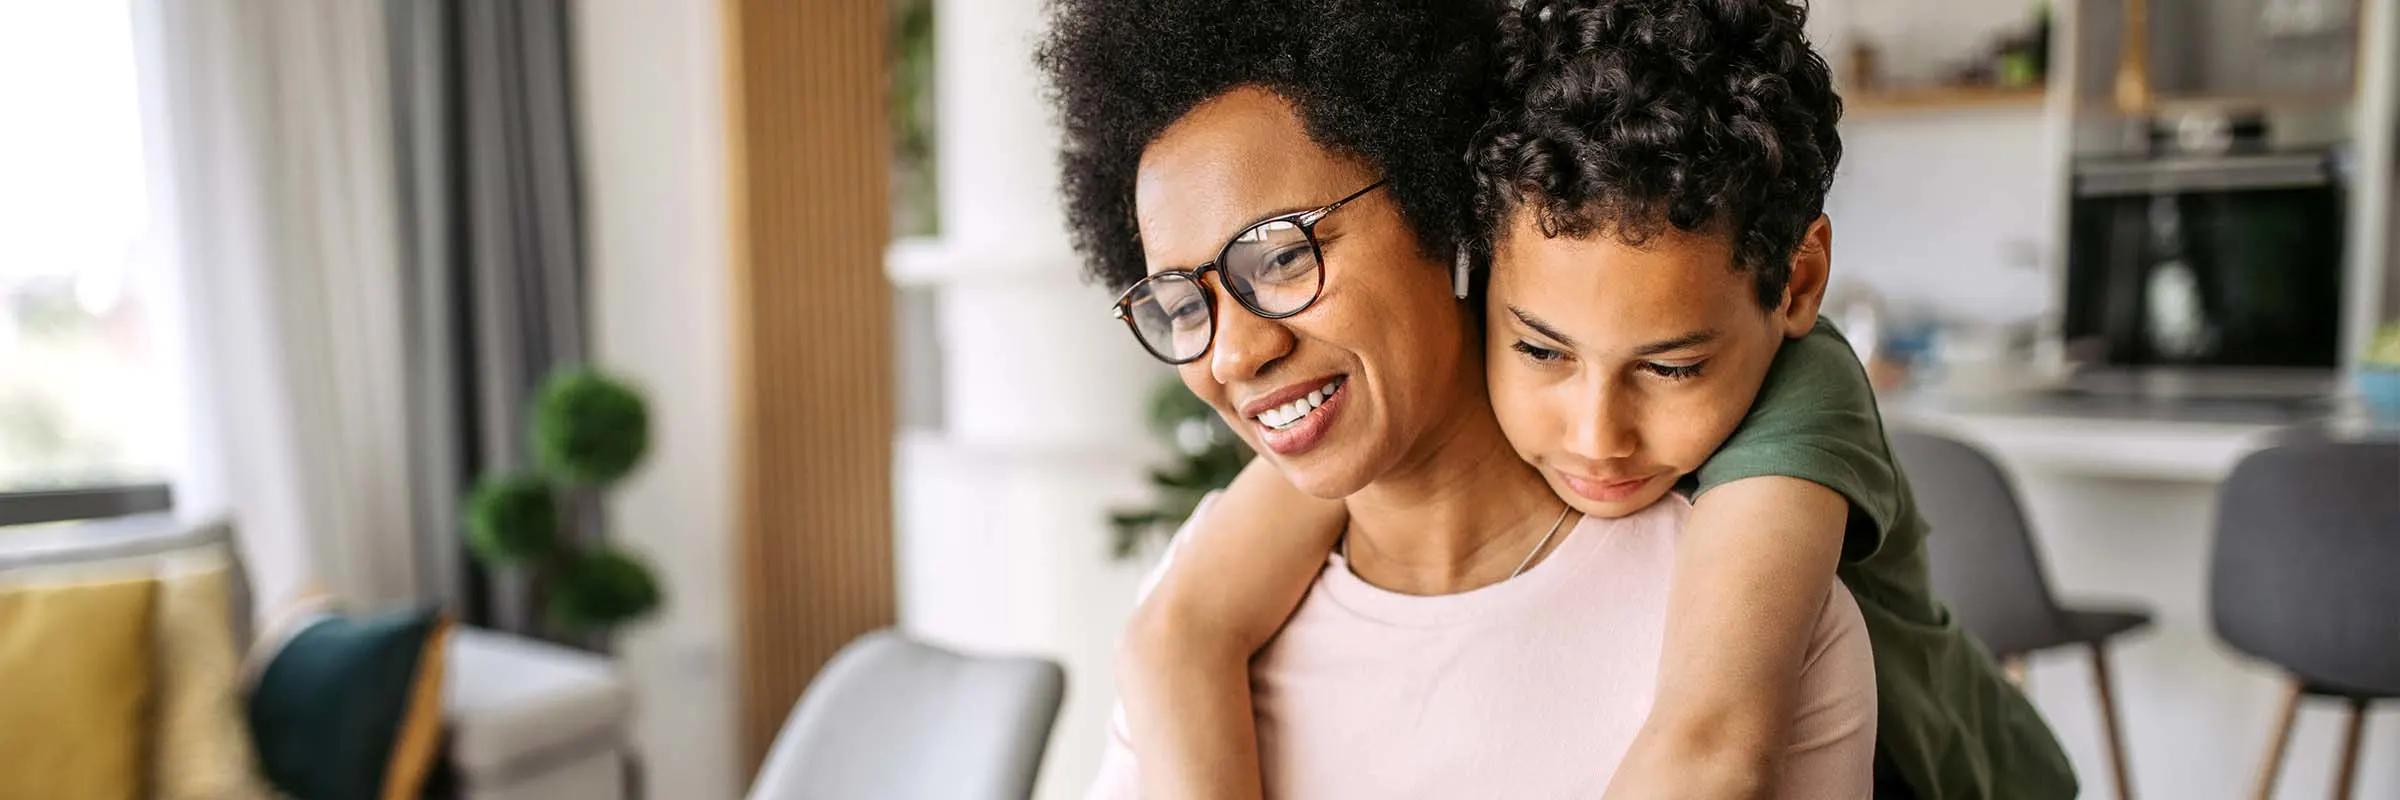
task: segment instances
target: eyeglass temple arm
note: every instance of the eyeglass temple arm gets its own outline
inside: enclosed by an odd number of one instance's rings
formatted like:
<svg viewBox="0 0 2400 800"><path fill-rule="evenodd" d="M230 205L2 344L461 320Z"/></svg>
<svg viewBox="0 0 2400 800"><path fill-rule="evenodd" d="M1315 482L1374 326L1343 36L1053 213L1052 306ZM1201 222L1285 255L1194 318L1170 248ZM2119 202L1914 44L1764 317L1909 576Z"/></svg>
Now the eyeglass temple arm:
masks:
<svg viewBox="0 0 2400 800"><path fill-rule="evenodd" d="M1384 185L1386 181L1380 179L1365 187L1329 205L1303 215L1300 221L1304 224L1312 225L1347 204Z"/></svg>

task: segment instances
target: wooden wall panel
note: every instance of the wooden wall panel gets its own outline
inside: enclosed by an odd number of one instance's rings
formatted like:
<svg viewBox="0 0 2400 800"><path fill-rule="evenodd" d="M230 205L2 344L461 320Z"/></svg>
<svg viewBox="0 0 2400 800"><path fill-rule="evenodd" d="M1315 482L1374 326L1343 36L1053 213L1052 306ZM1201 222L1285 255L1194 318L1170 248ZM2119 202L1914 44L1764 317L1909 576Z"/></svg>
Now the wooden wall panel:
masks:
<svg viewBox="0 0 2400 800"><path fill-rule="evenodd" d="M895 622L891 466L895 408L891 361L890 291L881 262L888 236L888 146L884 99L887 12L883 3L852 0L725 0L734 239L739 526L739 650L743 763L753 772L793 703L825 660L856 635Z"/></svg>

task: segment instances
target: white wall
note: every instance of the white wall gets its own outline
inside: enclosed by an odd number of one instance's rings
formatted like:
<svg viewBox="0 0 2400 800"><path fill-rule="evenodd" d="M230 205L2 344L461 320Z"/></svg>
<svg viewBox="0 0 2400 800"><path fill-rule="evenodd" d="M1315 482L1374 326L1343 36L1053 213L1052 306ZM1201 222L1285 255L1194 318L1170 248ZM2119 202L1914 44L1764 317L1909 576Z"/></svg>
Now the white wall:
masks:
<svg viewBox="0 0 2400 800"><path fill-rule="evenodd" d="M1144 496L1143 475L1156 453L1142 424L1150 388L1166 375L1107 313L1109 293L1079 280L1081 260L1068 246L1056 186L1057 131L1030 57L1044 17L1041 0L937 0L937 138L943 230L940 238L896 247L888 264L895 283L936 297L930 339L940 352L940 427L904 434L895 456L901 623L916 636L969 651L1037 653L1065 665L1069 683L1035 796L1048 800L1081 796L1096 771L1114 690L1110 654L1145 566L1110 561L1107 511Z"/></svg>
<svg viewBox="0 0 2400 800"><path fill-rule="evenodd" d="M733 510L729 222L722 81L723 52L718 3L591 0L576 5L575 31L590 264L598 360L643 385L651 401L653 447L647 463L609 502L611 533L649 557L660 571L668 602L658 619L628 632L619 646L637 693L636 735L651 798L733 798L745 791L735 726L734 615L731 562Z"/></svg>
<svg viewBox="0 0 2400 800"><path fill-rule="evenodd" d="M1834 282L1840 286L1863 286L1898 306L1964 320L1999 322L2023 320L2052 310L2050 270L2059 250L2056 154L2050 147L2055 135L2039 106L1889 111L1850 109L1841 126L1845 154L1826 207L1834 229ZM1858 93L1846 83L1852 42L1872 42L1885 84L1913 86L1932 83L1960 56L1983 47L2000 32L2022 30L2033 17L2032 0L1972 0L1935 6L1911 0L1819 0L1810 4L1810 40L1834 69L1841 92Z"/></svg>
<svg viewBox="0 0 2400 800"><path fill-rule="evenodd" d="M2045 123L2038 106L1853 118L1843 124L1844 160L1826 206L1834 231L1834 278L1838 283L1861 282L1892 303L1915 306L1950 317L1993 322L2020 320L2052 310L2051 280L2043 262L2058 237L2051 230L2051 214L2058 202L2043 137Z"/></svg>

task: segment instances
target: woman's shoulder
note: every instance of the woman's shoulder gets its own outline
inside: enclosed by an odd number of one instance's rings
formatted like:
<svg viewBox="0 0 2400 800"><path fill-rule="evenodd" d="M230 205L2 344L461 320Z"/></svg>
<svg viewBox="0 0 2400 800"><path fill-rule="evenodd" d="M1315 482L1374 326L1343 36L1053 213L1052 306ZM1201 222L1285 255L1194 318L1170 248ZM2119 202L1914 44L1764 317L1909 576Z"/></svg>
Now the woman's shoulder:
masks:
<svg viewBox="0 0 2400 800"><path fill-rule="evenodd" d="M1829 735L1861 727L1873 729L1877 706L1873 654L1862 612L1847 586L1837 578L1831 585L1817 620L1803 665L1800 727L1818 726L1818 733Z"/></svg>
<svg viewBox="0 0 2400 800"><path fill-rule="evenodd" d="M1805 660L1783 764L1781 797L1864 797L1873 781L1878 715L1878 699L1873 658L1860 610L1845 586L1837 579L1830 588Z"/></svg>
<svg viewBox="0 0 2400 800"><path fill-rule="evenodd" d="M1671 585L1678 542L1692 515L1692 503L1679 492L1670 492L1654 503L1624 516L1612 518L1584 516L1551 558L1567 563L1562 571L1583 573L1587 584L1594 573L1609 573L1611 577L1589 585L1616 587L1611 591L1630 589L1633 584L1652 585L1662 593Z"/></svg>
<svg viewBox="0 0 2400 800"><path fill-rule="evenodd" d="M1681 491L1669 491L1656 502L1627 516L1626 520L1645 525L1666 527L1679 530L1688 523L1693 507L1692 500Z"/></svg>
<svg viewBox="0 0 2400 800"><path fill-rule="evenodd" d="M1867 630L1862 611L1846 584L1837 577L1832 583L1819 614L1810 649L1810 666L1823 659L1856 657L1872 661Z"/></svg>
<svg viewBox="0 0 2400 800"><path fill-rule="evenodd" d="M1652 538L1671 544L1689 523L1693 509L1692 501L1680 491L1670 491L1650 505L1618 519L1610 520L1592 520L1591 522L1610 527L1612 535L1630 538Z"/></svg>

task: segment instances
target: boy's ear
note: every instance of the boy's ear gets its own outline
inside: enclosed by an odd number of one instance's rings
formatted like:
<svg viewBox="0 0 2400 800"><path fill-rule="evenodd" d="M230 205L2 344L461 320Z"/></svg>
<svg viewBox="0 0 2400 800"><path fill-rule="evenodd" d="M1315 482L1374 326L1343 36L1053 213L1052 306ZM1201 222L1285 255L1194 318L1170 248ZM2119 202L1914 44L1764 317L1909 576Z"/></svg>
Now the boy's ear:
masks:
<svg viewBox="0 0 2400 800"><path fill-rule="evenodd" d="M1778 320L1788 338L1801 338L1812 330L1817 320L1829 278L1832 232L1829 217L1820 214L1808 227L1793 253L1783 301L1777 312Z"/></svg>

